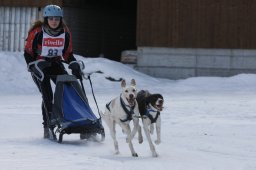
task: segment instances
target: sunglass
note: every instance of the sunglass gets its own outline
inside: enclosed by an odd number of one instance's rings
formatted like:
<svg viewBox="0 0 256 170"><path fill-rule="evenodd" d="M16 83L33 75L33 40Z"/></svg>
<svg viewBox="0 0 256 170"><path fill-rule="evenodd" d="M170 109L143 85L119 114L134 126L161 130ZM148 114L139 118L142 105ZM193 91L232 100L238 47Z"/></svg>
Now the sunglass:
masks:
<svg viewBox="0 0 256 170"><path fill-rule="evenodd" d="M60 21L61 17L48 17L48 20L53 21L53 20L58 21Z"/></svg>

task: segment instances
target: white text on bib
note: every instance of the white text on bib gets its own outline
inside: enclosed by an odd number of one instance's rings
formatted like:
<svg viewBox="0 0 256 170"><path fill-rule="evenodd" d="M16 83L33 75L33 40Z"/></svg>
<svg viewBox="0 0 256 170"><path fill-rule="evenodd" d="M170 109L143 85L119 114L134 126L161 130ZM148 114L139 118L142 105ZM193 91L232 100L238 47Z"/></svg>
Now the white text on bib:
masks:
<svg viewBox="0 0 256 170"><path fill-rule="evenodd" d="M62 56L65 42L65 33L62 34L56 37L51 36L44 32L43 32L42 49L41 56L48 57L50 58L58 56Z"/></svg>

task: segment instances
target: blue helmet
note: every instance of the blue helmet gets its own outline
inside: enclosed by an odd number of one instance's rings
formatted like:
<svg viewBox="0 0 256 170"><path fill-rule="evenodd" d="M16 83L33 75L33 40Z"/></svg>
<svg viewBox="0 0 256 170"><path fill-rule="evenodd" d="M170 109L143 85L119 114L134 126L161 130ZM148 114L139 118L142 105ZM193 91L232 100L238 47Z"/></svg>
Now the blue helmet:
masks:
<svg viewBox="0 0 256 170"><path fill-rule="evenodd" d="M63 12L62 10L59 6L55 5L47 5L44 9L43 13L43 17L48 17L52 16L63 17Z"/></svg>

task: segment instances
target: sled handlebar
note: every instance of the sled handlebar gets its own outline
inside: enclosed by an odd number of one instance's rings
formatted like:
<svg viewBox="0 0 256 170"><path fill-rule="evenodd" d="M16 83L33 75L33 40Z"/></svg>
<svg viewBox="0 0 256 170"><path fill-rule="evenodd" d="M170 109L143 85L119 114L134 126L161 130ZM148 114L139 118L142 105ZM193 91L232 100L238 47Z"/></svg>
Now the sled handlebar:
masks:
<svg viewBox="0 0 256 170"><path fill-rule="evenodd" d="M44 70L46 68L51 66L52 64L51 62L41 59L34 61L28 64L28 71L32 73L38 80L42 82L44 80L45 76L42 70ZM81 70L82 78L84 74L82 71L85 67L85 66L83 62L84 61L78 60L80 61L76 61L79 65ZM61 61L62 63L69 64L66 61L62 60ZM46 75L51 77L55 77L58 75Z"/></svg>
<svg viewBox="0 0 256 170"><path fill-rule="evenodd" d="M28 71L32 73L38 80L43 81L43 80L45 76L42 70L46 68L51 66L51 63L41 59L37 60L33 62L29 63L28 67Z"/></svg>

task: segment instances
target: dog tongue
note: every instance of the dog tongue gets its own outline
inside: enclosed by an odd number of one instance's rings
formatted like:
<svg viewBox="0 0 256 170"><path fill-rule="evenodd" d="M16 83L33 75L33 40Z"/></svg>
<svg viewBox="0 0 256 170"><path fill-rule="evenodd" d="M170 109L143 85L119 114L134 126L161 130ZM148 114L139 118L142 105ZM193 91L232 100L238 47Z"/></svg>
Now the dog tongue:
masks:
<svg viewBox="0 0 256 170"><path fill-rule="evenodd" d="M134 106L134 100L132 99L127 99L130 106Z"/></svg>
<svg viewBox="0 0 256 170"><path fill-rule="evenodd" d="M161 105L156 105L157 109L161 111L163 110L163 106Z"/></svg>

